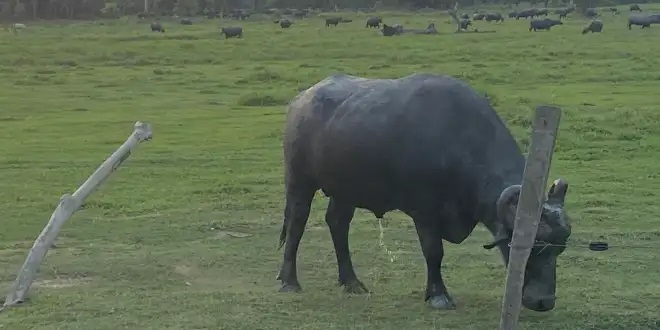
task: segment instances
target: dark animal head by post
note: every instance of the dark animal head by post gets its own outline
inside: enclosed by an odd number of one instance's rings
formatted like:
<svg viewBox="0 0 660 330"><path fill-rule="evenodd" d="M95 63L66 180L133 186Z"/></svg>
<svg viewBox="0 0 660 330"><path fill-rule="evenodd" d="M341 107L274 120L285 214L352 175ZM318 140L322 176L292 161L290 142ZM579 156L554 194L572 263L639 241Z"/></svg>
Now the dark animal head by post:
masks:
<svg viewBox="0 0 660 330"><path fill-rule="evenodd" d="M564 246L571 233L571 224L564 207L568 185L563 179L556 179L550 188L546 200L543 204L534 247L530 254L525 271L523 291L523 304L526 308L536 311L548 311L554 308L556 299L555 295L556 287L556 261L559 255L565 250ZM499 228L496 238L496 242L489 246L505 243L510 243L513 233L516 212L521 189L521 185L512 185L503 190L496 205ZM508 265L508 247L502 251Z"/></svg>

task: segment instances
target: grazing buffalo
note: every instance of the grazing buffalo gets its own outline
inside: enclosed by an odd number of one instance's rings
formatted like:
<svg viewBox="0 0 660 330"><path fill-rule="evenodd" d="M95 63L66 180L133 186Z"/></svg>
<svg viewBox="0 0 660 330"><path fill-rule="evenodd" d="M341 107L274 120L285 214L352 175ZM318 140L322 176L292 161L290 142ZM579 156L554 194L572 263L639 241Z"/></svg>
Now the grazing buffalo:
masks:
<svg viewBox="0 0 660 330"><path fill-rule="evenodd" d="M370 17L366 22L366 27L371 28L380 28L380 24L382 23L382 18L380 17Z"/></svg>
<svg viewBox="0 0 660 330"><path fill-rule="evenodd" d="M566 8L562 8L555 10L555 14L557 14L559 15L559 19L566 18L568 14L569 14L575 10L573 7L570 7Z"/></svg>
<svg viewBox="0 0 660 330"><path fill-rule="evenodd" d="M302 291L297 274L297 255L315 194L319 189L330 199L324 219L329 227L337 259L339 284L349 293L364 293L368 291L354 271L348 240L350 224L357 208L369 210L380 220L388 212L398 210L412 218L427 266L427 284L424 298L435 309L454 309L455 304L446 287L442 274L445 241L455 244L463 242L480 222L492 233L495 241L484 248L498 247L504 262L508 263L509 249L526 160L512 134L484 96L459 78L431 74L414 74L397 79L370 79L346 75L332 75L297 95L289 105L283 138L285 197L284 219L280 237L280 247L285 245L281 267L277 279L281 281L281 293ZM556 261L571 233L570 221L564 207L568 184L559 178L550 188L543 206L534 249L526 265L522 304L531 310L548 311L555 307Z"/></svg>
<svg viewBox="0 0 660 330"><path fill-rule="evenodd" d="M165 32L165 28L159 23L158 22L154 22L150 24L151 31L154 32L159 32L163 33Z"/></svg>
<svg viewBox="0 0 660 330"><path fill-rule="evenodd" d="M596 9L594 8L587 8L585 12L585 16L588 18L593 18L598 16L598 13Z"/></svg>
<svg viewBox="0 0 660 330"><path fill-rule="evenodd" d="M473 20L475 21L479 20L483 20L486 16L486 14L484 13L474 13L472 17Z"/></svg>
<svg viewBox="0 0 660 330"><path fill-rule="evenodd" d="M533 18L537 16L538 16L538 9L534 8L529 8L531 9L526 9L519 12L518 13L516 17L516 19L523 18Z"/></svg>
<svg viewBox="0 0 660 330"><path fill-rule="evenodd" d="M641 26L641 28L647 28L651 27L651 24L655 24L660 23L660 14L653 14L649 15L639 14L631 14L628 19L628 29L630 30L633 25Z"/></svg>
<svg viewBox="0 0 660 330"><path fill-rule="evenodd" d="M221 34L225 35L225 39L232 38L232 37L241 38L243 37L243 31L242 27L222 27L221 30Z"/></svg>
<svg viewBox="0 0 660 330"><path fill-rule="evenodd" d="M513 12L509 12L508 17L511 18L516 18L518 16L518 12L516 11L511 11Z"/></svg>
<svg viewBox="0 0 660 330"><path fill-rule="evenodd" d="M291 21L287 19L281 19L279 22L280 27L283 28L288 28L293 24L292 21Z"/></svg>
<svg viewBox="0 0 660 330"><path fill-rule="evenodd" d="M459 21L459 28L462 30L467 30L469 25L470 27L472 24L472 22L468 19L462 19L460 20Z"/></svg>
<svg viewBox="0 0 660 330"><path fill-rule="evenodd" d="M335 27L338 25L342 18L340 17L330 17L325 19L325 26L328 27L331 25L334 25Z"/></svg>
<svg viewBox="0 0 660 330"><path fill-rule="evenodd" d="M582 34L585 34L589 32L594 33L598 33L602 31L603 27L603 22L599 20L592 20L589 25L585 27L582 31Z"/></svg>
<svg viewBox="0 0 660 330"><path fill-rule="evenodd" d="M631 4L629 8L630 8L630 12L636 11L641 12L642 12L642 10L638 4Z"/></svg>
<svg viewBox="0 0 660 330"><path fill-rule="evenodd" d="M193 24L192 20L187 18L184 18L180 20L180 24L185 25L191 25Z"/></svg>
<svg viewBox="0 0 660 330"><path fill-rule="evenodd" d="M551 19L545 18L546 19L539 20L535 19L531 21L530 22L530 26L529 31L545 30L548 31L550 30L552 26L559 25L563 25L563 22L560 20Z"/></svg>
<svg viewBox="0 0 660 330"><path fill-rule="evenodd" d="M489 23L493 21L499 22L503 22L504 21L504 17L499 13L487 13L485 16L485 21L489 22Z"/></svg>

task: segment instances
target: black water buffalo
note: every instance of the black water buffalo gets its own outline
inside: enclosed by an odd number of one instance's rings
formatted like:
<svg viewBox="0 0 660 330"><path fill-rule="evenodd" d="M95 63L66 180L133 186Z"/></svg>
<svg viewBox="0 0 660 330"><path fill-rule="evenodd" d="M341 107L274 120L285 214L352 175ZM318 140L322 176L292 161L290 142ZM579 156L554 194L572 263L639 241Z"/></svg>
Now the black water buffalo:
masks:
<svg viewBox="0 0 660 330"><path fill-rule="evenodd" d="M588 18L593 18L598 16L598 13L596 9L594 8L587 8L585 12L585 16Z"/></svg>
<svg viewBox="0 0 660 330"><path fill-rule="evenodd" d="M222 27L221 30L221 34L225 35L225 39L231 38L234 37L238 38L242 38L243 34L243 30L242 27Z"/></svg>
<svg viewBox="0 0 660 330"><path fill-rule="evenodd" d="M560 20L551 19L545 18L546 19L539 20L535 19L531 21L530 22L530 26L529 31L545 30L548 31L550 30L552 26L559 25L563 25L563 22Z"/></svg>
<svg viewBox="0 0 660 330"><path fill-rule="evenodd" d="M651 27L651 24L656 24L660 23L660 14L653 14L649 15L641 14L631 14L628 19L628 29L630 30L633 25L641 26L641 28L647 28Z"/></svg>
<svg viewBox="0 0 660 330"><path fill-rule="evenodd" d="M582 34L585 34L589 32L594 33L598 33L602 31L603 27L603 22L599 20L592 20L589 25L584 28L583 27Z"/></svg>
<svg viewBox="0 0 660 330"><path fill-rule="evenodd" d="M562 8L555 10L555 14L557 14L559 15L559 19L566 18L568 14L569 14L574 11L574 9L573 7L569 7L567 8Z"/></svg>
<svg viewBox="0 0 660 330"><path fill-rule="evenodd" d="M186 18L182 18L180 21L180 24L185 25L192 25L193 23L191 19Z"/></svg>
<svg viewBox="0 0 660 330"><path fill-rule="evenodd" d="M282 19L278 21L281 28L288 28L293 24L290 20L286 19Z"/></svg>
<svg viewBox="0 0 660 330"><path fill-rule="evenodd" d="M470 27L472 24L472 22L468 19L461 19L459 22L459 28L463 30L467 30L469 25Z"/></svg>
<svg viewBox="0 0 660 330"><path fill-rule="evenodd" d="M159 32L163 33L165 32L165 28L159 23L158 22L154 22L150 24L151 31L154 32Z"/></svg>
<svg viewBox="0 0 660 330"><path fill-rule="evenodd" d="M508 17L511 18L516 18L518 16L518 12L514 11L510 12L509 11Z"/></svg>
<svg viewBox="0 0 660 330"><path fill-rule="evenodd" d="M516 19L523 18L533 18L536 16L538 16L538 9L534 8L529 8L531 9L526 9L521 11L517 13Z"/></svg>
<svg viewBox="0 0 660 330"><path fill-rule="evenodd" d="M298 249L310 212L312 200L319 189L329 198L325 219L330 231L337 259L339 284L349 293L364 293L368 291L354 271L348 241L350 224L356 208L370 210L379 220L390 211L399 210L412 218L427 266L427 284L424 297L434 309L454 309L455 305L445 285L441 268L444 255L444 241L456 244L463 242L480 222L492 233L495 241L484 248L499 247L504 263L508 263L509 248L526 159L511 133L485 97L460 79L432 74L413 74L399 79L370 79L346 75L332 75L297 95L289 104L283 138L285 197L284 219L280 237L280 247L285 245L281 267L277 279L281 281L280 292L297 292L301 290L296 267ZM530 256L526 268L522 302L525 307L537 311L548 311L555 307L556 262L571 232L570 221L563 206L569 184L558 178L551 187L544 203L536 239L537 244Z"/></svg>
<svg viewBox="0 0 660 330"><path fill-rule="evenodd" d="M629 8L630 8L630 12L636 11L641 12L642 12L642 10L638 4L631 4Z"/></svg>
<svg viewBox="0 0 660 330"><path fill-rule="evenodd" d="M485 21L489 22L494 21L498 22L502 22L504 21L504 17L499 13L487 13L485 16Z"/></svg>
<svg viewBox="0 0 660 330"><path fill-rule="evenodd" d="M367 19L365 28L366 27L371 28L371 27L376 28L380 28L380 24L382 23L382 18L380 17L372 17L368 19Z"/></svg>
<svg viewBox="0 0 660 330"><path fill-rule="evenodd" d="M335 27L338 25L342 18L340 17L330 17L325 19L325 26L328 27L331 25L334 25Z"/></svg>
<svg viewBox="0 0 660 330"><path fill-rule="evenodd" d="M483 20L486 16L486 14L484 13L474 13L472 17L473 20L475 21L479 20Z"/></svg>

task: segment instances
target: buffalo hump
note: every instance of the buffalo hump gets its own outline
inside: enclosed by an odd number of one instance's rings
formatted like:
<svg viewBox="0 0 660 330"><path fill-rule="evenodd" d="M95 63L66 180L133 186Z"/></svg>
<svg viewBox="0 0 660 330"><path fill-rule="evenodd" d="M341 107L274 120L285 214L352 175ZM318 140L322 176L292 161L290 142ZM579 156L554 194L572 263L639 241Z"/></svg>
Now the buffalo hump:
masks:
<svg viewBox="0 0 660 330"><path fill-rule="evenodd" d="M520 182L525 160L516 142L487 99L463 81L453 77L430 74L415 74L396 79L370 79L347 75L333 75L302 92L291 102L287 115L284 142L285 166L289 180L312 182L327 195L371 211L378 217L396 208L408 214L419 212L442 215L440 227L446 228L443 238L454 243L463 241L477 224L478 210L487 202L496 200L503 184L516 184Z"/></svg>

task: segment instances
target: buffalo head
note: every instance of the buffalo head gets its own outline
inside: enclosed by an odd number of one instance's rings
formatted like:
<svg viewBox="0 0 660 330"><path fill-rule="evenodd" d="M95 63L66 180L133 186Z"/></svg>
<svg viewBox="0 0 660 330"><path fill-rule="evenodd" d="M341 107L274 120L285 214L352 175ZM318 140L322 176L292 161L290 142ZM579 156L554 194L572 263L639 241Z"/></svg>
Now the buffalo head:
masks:
<svg viewBox="0 0 660 330"><path fill-rule="evenodd" d="M523 306L534 311L548 311L554 309L556 298L556 262L559 255L564 251L564 247L571 233L571 226L564 207L564 203L568 185L563 179L556 179L550 188L542 207L541 216L536 237L536 243L530 254L525 271L523 291ZM503 190L497 202L497 216L500 227L497 240L507 242L511 241L514 225L514 220L521 189L521 185L512 185ZM508 248L503 250L505 260L508 265Z"/></svg>

